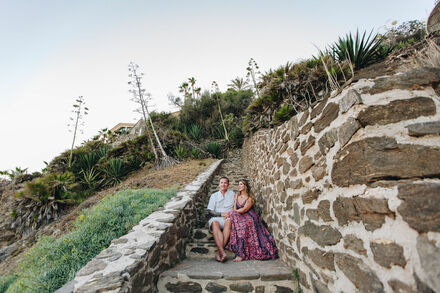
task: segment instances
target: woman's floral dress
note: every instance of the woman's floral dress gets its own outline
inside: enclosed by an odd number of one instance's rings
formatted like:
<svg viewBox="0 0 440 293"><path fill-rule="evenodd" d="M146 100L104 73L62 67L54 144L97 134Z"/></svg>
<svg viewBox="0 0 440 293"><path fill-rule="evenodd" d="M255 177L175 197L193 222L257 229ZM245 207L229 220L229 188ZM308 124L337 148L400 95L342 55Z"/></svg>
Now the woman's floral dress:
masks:
<svg viewBox="0 0 440 293"><path fill-rule="evenodd" d="M244 260L259 260L274 259L278 257L278 251L273 237L260 220L253 206L245 213L241 214L234 210L230 216L232 223L231 232L228 247L228 249L232 251ZM237 209L244 207L246 201L240 205L237 199L236 204Z"/></svg>

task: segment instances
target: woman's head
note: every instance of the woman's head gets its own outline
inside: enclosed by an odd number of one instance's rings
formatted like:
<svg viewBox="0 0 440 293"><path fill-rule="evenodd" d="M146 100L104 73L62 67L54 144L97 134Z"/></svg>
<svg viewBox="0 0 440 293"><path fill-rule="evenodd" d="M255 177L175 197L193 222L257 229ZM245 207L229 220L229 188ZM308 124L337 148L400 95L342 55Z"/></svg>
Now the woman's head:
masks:
<svg viewBox="0 0 440 293"><path fill-rule="evenodd" d="M238 187L238 191L241 193L249 193L251 189L249 183L246 179L241 179L240 181L239 179Z"/></svg>
<svg viewBox="0 0 440 293"><path fill-rule="evenodd" d="M238 185L238 190L240 195L242 194L246 194L251 198L253 202L255 202L255 198L253 193L251 190L250 184L249 184L248 180L244 179L240 179Z"/></svg>

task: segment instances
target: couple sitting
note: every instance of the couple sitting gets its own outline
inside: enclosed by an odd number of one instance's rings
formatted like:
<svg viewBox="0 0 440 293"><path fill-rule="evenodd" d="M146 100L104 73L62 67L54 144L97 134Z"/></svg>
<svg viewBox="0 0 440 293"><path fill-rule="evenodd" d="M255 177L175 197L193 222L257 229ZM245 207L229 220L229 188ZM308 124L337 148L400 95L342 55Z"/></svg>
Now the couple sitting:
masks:
<svg viewBox="0 0 440 293"><path fill-rule="evenodd" d="M239 181L238 189L238 193L234 195L233 191L228 190L230 180L226 177L222 177L219 184L220 190L212 194L209 201L208 208L209 213L213 216L209 221L209 226L215 240L218 250L216 257L216 261L223 262L226 260L226 254L224 248L228 242L227 248L236 253L235 262L254 259L257 260L272 259L277 258L278 254L275 242L272 236L262 223L259 218L253 206L255 202L254 196L250 189L249 183L244 179Z"/></svg>

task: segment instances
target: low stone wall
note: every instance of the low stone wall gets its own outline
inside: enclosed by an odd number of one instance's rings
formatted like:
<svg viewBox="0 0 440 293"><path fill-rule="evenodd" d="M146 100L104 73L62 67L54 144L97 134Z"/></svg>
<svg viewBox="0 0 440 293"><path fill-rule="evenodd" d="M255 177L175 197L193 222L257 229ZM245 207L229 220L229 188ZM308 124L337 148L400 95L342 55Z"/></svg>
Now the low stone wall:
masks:
<svg viewBox="0 0 440 293"><path fill-rule="evenodd" d="M156 286L160 273L178 262L185 255L185 244L197 222L206 198L210 182L222 162L221 160L212 164L206 171L201 174L192 182L179 191L162 209L153 213L141 221L127 234L118 239L113 240L110 246L99 254L77 273L75 279L68 285L58 291L61 292L157 292Z"/></svg>
<svg viewBox="0 0 440 293"><path fill-rule="evenodd" d="M361 80L345 89L339 94L294 117L275 129L261 130L245 140L243 148L243 161L264 219L276 238L282 260L298 270L302 289L307 292L421 292L440 292L440 100L436 92L440 79L440 69L418 68L410 72L368 80Z"/></svg>

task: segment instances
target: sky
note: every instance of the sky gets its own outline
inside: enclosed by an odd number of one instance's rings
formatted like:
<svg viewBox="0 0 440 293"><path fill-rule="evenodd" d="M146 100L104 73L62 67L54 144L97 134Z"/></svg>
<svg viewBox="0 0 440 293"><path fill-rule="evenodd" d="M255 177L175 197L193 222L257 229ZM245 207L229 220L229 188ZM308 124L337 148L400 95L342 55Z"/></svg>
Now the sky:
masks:
<svg viewBox="0 0 440 293"><path fill-rule="evenodd" d="M77 138L76 145L94 136L103 128L111 128L121 122L136 122L139 118L129 92L128 63L136 62L144 74L143 86L152 96L151 108L157 111L175 111L166 98L169 93L179 95L178 88L181 83L194 76L202 90L209 90L213 81L217 82L221 90L225 90L232 79L245 76L249 59L254 57L262 72L279 67L289 61L294 62L310 57L326 46L336 41L338 37L357 30L382 32L397 20L397 25L409 20L426 20L434 5L434 0L372 0L368 1L352 0L319 1L281 0L266 1L258 0L226 0L218 1L196 0L178 1L124 0L51 0L0 0L0 170L27 168L31 172L40 170L57 155L70 148L73 136L67 126L76 98L83 96L90 113L84 119L83 133Z"/></svg>

